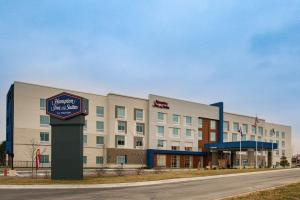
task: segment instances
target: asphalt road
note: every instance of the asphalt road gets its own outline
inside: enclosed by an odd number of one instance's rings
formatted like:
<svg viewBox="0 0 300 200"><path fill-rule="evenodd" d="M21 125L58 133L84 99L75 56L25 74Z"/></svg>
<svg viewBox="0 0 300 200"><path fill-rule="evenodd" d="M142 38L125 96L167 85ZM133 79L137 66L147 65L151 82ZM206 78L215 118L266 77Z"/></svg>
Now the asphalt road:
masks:
<svg viewBox="0 0 300 200"><path fill-rule="evenodd" d="M300 169L294 169L296 170L291 170L276 172L271 172L260 174L249 174L241 176L227 177L206 180L157 185L136 187L119 188L109 189L30 189L0 189L0 200L16 200L20 199L25 200L47 200L51 199L68 200L77 200L104 199L115 200L126 199L130 200L155 199L170 199L174 200L189 199L187 200L200 199L218 199L233 195L249 192L295 182L300 182Z"/></svg>

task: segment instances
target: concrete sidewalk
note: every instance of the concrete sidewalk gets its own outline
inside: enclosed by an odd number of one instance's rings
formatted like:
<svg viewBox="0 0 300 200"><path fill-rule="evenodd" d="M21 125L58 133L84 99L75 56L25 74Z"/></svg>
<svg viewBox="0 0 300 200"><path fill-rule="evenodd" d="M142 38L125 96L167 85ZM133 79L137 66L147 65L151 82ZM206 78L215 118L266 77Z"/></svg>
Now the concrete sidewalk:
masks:
<svg viewBox="0 0 300 200"><path fill-rule="evenodd" d="M280 171L285 171L298 170L300 173L300 168L294 168L292 169L286 169L270 171L251 172L245 173L229 174L223 175L205 176L199 177L185 178L169 179L154 181L135 182L125 183L100 184L66 184L34 185L0 185L0 189L78 189L82 188L91 189L95 189L116 188L132 187L147 186L164 184L175 183L204 180L216 179L220 178L229 177L244 176L256 174L275 173L282 172Z"/></svg>

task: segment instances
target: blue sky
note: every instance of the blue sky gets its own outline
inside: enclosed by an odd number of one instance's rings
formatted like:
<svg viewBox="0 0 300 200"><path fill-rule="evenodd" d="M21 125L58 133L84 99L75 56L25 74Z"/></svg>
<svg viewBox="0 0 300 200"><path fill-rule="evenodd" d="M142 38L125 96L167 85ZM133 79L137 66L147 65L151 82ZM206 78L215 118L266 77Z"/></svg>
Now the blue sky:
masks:
<svg viewBox="0 0 300 200"><path fill-rule="evenodd" d="M28 1L0 0L0 139L3 140L5 136L5 96L11 83L16 80L102 94L112 92L142 97L146 97L150 93L195 101L207 104L224 100L226 111L261 117L273 122L288 124L293 127L293 147L295 152L300 150L300 126L299 122L300 104L300 1L254 0L249 1L177 0L102 1L98 0L66 1Z"/></svg>

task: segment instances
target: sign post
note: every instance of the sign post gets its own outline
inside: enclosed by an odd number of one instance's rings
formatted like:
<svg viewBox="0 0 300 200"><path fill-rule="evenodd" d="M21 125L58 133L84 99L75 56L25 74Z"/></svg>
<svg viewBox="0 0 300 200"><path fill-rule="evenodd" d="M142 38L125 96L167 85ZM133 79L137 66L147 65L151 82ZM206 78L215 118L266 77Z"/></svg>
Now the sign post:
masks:
<svg viewBox="0 0 300 200"><path fill-rule="evenodd" d="M79 180L83 178L83 163L82 159L83 155L83 127L85 123L85 117L88 113L88 100L78 96L72 94L66 93L62 93L47 99L46 108L47 112L50 116L51 134L51 179L58 180Z"/></svg>

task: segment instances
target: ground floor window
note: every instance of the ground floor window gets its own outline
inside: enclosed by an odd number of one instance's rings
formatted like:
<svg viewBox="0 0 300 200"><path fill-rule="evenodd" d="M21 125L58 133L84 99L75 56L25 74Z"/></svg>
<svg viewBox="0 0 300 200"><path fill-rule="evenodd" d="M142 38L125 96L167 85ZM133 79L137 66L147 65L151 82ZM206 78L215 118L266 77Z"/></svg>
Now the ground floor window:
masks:
<svg viewBox="0 0 300 200"><path fill-rule="evenodd" d="M172 155L171 158L171 168L179 168L180 158L180 156L174 155Z"/></svg>
<svg viewBox="0 0 300 200"><path fill-rule="evenodd" d="M103 157L101 156L96 156L96 164L103 164Z"/></svg>
<svg viewBox="0 0 300 200"><path fill-rule="evenodd" d="M157 166L164 167L166 166L166 155L157 155Z"/></svg>
<svg viewBox="0 0 300 200"><path fill-rule="evenodd" d="M191 168L192 166L192 156L190 156L186 155L185 157L184 155L184 167L187 168Z"/></svg>
<svg viewBox="0 0 300 200"><path fill-rule="evenodd" d="M122 164L120 165L124 164L127 164L127 155L123 155L121 156L117 156L116 158L117 164Z"/></svg>

